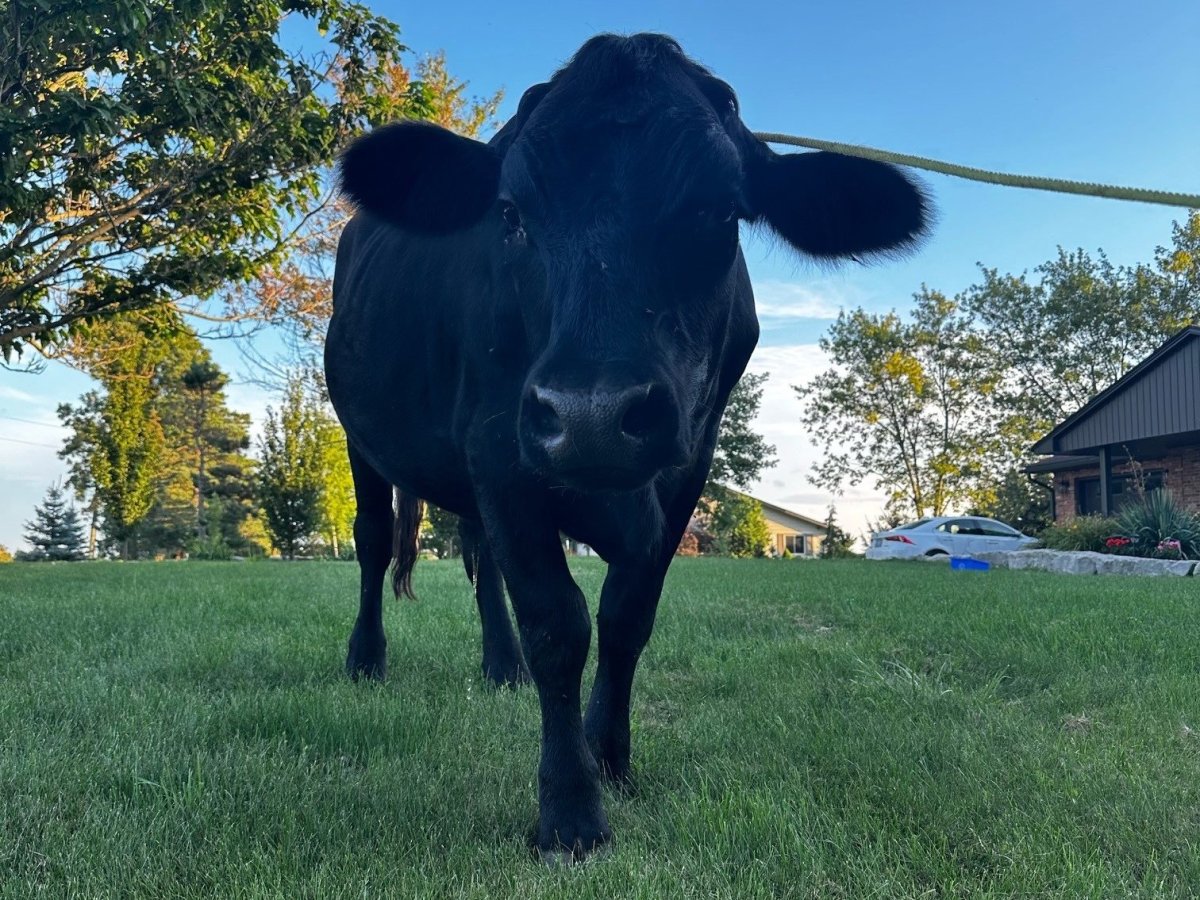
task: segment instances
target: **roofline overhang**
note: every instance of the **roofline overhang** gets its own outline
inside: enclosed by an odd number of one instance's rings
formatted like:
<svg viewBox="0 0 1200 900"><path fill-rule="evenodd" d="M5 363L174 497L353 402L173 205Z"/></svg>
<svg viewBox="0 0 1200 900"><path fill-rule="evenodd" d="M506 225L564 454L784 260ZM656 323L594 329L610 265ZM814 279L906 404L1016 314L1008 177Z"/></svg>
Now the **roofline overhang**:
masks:
<svg viewBox="0 0 1200 900"><path fill-rule="evenodd" d="M1094 412L1144 373L1191 338L1200 338L1200 325L1193 324L1185 327L1169 338L1147 357L1136 365L1110 386L1099 393L1080 408L1057 425L1030 448L1030 452L1039 455L1051 455L1059 452L1057 439L1081 420Z"/></svg>

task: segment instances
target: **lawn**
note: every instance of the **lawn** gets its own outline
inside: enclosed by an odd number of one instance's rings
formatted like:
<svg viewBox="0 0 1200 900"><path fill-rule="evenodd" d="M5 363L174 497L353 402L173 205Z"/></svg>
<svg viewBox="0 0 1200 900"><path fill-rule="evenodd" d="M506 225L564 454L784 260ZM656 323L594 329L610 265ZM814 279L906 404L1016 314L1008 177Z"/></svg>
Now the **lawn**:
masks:
<svg viewBox="0 0 1200 900"><path fill-rule="evenodd" d="M333 563L0 565L0 896L93 897L636 897L1191 896L1200 884L1200 579L1083 578L1023 572L962 573L931 565L698 560L677 562L636 684L633 729L637 793L607 796L616 845L605 858L571 869L547 870L531 860L525 841L535 821L536 693L487 691L479 677L476 615L459 565L422 561L416 571L417 602L387 603L391 676L384 686L348 684L340 669L354 609L356 567ZM582 559L575 572L594 600L604 568Z"/></svg>

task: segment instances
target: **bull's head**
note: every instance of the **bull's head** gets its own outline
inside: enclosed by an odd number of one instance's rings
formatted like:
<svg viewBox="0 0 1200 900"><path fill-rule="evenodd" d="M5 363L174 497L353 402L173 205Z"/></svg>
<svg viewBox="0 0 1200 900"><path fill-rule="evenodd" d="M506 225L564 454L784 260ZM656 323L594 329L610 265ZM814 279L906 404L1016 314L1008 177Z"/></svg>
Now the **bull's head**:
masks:
<svg viewBox="0 0 1200 900"><path fill-rule="evenodd" d="M525 462L567 484L586 489L635 488L666 467L685 463L698 428L714 401L716 371L736 304L751 302L738 243L739 221L763 222L798 251L821 260L875 254L908 248L927 228L929 208L921 192L898 168L828 153L777 154L753 136L740 120L734 91L684 55L673 40L658 35L604 36L592 39L548 82L527 90L513 119L486 145L427 124L403 123L380 129L352 144L342 159L342 187L362 208L404 229L432 235L478 228L499 270L493 284L507 285L519 307L533 360L520 399L520 441Z"/></svg>

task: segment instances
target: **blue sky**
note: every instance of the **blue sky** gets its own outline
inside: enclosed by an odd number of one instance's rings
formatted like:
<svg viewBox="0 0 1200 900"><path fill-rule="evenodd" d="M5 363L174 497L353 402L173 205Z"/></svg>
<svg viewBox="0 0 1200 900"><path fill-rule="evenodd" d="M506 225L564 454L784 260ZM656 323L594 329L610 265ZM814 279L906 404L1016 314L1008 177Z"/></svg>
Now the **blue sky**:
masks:
<svg viewBox="0 0 1200 900"><path fill-rule="evenodd" d="M374 9L400 23L405 41L416 52L446 51L450 69L480 95L505 89L501 118L511 115L524 88L549 76L586 38L600 31L659 31L668 33L738 91L745 121L754 129L796 133L936 157L983 168L1200 192L1200 117L1195 113L1200 82L1200 4L1193 0L1142 3L1014 2L1003 4L593 2L589 3L374 3ZM905 310L922 283L953 294L976 280L978 262L1009 272L1029 269L1053 255L1057 246L1105 249L1118 264L1149 260L1184 210L997 188L927 174L939 211L939 224L924 249L905 261L828 270L806 265L771 241L752 234L743 241L763 312L763 343L751 367L772 374L760 424L779 449L780 465L758 486L761 496L814 516L829 500L804 479L816 453L796 422L799 410L787 386L813 376L823 365L814 345L840 306ZM54 366L36 377L0 371L0 543L13 547L33 504L64 468L53 452L62 436L53 426L55 404L72 400L88 385L84 377ZM879 502L872 490L860 490L839 501L845 524L857 531ZM268 397L244 382L231 390L233 403L260 416ZM217 347L217 359L236 373L243 365L233 347Z"/></svg>

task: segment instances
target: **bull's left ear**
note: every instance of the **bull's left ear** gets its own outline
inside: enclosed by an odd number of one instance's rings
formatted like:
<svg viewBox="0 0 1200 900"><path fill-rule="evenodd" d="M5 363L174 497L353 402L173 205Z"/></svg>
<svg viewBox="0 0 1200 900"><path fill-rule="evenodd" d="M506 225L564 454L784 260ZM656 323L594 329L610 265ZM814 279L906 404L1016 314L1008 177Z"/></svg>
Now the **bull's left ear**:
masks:
<svg viewBox="0 0 1200 900"><path fill-rule="evenodd" d="M343 153L339 162L341 189L359 207L405 229L426 233L446 233L466 228L478 221L496 200L500 170L500 157L492 147L427 123L405 122L380 128L354 141Z"/></svg>
<svg viewBox="0 0 1200 900"><path fill-rule="evenodd" d="M913 247L930 227L933 206L920 185L895 166L849 156L824 152L779 155L755 138L755 148L746 163L746 194L753 218L765 221L797 250L814 257L824 259L901 251Z"/></svg>

